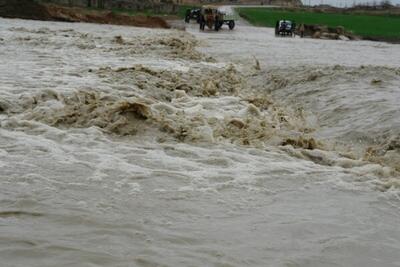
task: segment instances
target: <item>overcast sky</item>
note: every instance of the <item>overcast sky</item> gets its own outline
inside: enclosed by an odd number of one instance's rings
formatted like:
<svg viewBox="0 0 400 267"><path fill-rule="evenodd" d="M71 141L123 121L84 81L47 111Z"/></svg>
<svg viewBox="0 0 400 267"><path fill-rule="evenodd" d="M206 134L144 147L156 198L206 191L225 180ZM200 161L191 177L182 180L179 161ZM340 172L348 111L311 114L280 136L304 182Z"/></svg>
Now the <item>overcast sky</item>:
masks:
<svg viewBox="0 0 400 267"><path fill-rule="evenodd" d="M323 4L327 4L342 7L348 6L348 7L353 5L355 2L356 4L363 3L372 3L375 1L373 0L302 0L303 4L307 5L309 4L314 5ZM391 3L394 4L400 4L400 0L391 0ZM381 0L376 0L377 3L381 2Z"/></svg>

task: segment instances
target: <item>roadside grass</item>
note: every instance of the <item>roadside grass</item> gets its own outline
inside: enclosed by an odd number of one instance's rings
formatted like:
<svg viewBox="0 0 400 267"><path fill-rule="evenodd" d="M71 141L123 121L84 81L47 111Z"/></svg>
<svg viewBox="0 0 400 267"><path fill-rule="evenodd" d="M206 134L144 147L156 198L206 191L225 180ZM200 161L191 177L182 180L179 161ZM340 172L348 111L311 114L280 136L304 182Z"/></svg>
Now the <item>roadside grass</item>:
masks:
<svg viewBox="0 0 400 267"><path fill-rule="evenodd" d="M184 19L186 15L186 11L189 9L199 8L199 6L182 5L180 5L178 10L177 15L179 18Z"/></svg>
<svg viewBox="0 0 400 267"><path fill-rule="evenodd" d="M303 10L287 10L275 8L238 8L237 10L240 15L254 25L258 26L275 27L276 20L284 19L293 20L298 24L302 23L309 24L313 24L326 25L331 27L342 26L347 30L363 37L367 37L400 38L400 16L386 15L372 15L350 14L326 13L320 13Z"/></svg>

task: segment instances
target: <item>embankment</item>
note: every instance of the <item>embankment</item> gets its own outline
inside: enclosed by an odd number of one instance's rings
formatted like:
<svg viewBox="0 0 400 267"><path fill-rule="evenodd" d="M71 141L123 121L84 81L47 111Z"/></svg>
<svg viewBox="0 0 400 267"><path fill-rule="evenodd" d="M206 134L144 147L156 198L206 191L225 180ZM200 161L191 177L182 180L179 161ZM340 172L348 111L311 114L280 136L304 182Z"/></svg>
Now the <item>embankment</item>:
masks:
<svg viewBox="0 0 400 267"><path fill-rule="evenodd" d="M31 0L2 0L0 3L0 17L13 18L31 19L35 20L54 21L81 22L97 23L104 24L125 25L141 27L160 28L169 28L168 23L163 19L159 17L138 15L139 16L131 16L119 14L116 14L110 11L89 10L81 8L72 8L54 5L49 5L39 4Z"/></svg>

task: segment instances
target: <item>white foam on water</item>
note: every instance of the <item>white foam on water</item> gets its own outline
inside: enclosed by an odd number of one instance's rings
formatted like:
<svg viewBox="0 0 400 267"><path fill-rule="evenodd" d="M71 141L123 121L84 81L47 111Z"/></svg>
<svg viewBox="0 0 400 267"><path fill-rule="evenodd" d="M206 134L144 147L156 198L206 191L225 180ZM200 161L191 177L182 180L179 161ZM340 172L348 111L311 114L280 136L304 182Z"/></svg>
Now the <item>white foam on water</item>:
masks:
<svg viewBox="0 0 400 267"><path fill-rule="evenodd" d="M271 38L269 29L244 27L232 32L198 33L196 27L188 28L196 37L181 32L106 25L61 23L0 19L1 48L0 87L0 256L4 264L11 266L324 266L398 266L400 243L398 198L400 185L394 162L397 147L392 135L376 135L382 142L365 141L361 146L351 143L361 137L351 133L361 129L369 135L385 131L397 132L398 72L395 57L399 52L398 46L368 42L340 42ZM356 153L373 145L369 158ZM260 71L253 68L254 58L255 54L262 67ZM375 99L376 106L366 104Z"/></svg>

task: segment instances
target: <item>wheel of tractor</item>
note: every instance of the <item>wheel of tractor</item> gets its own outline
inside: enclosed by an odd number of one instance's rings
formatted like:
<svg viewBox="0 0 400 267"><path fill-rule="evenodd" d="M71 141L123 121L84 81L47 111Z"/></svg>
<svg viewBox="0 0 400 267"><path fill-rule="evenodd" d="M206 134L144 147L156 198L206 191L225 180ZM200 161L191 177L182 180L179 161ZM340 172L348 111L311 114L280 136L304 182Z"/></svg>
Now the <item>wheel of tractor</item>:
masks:
<svg viewBox="0 0 400 267"><path fill-rule="evenodd" d="M228 25L230 30L233 30L235 26L235 22L232 20L228 22L230 23Z"/></svg>

